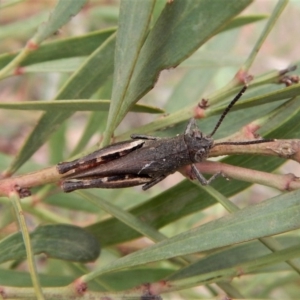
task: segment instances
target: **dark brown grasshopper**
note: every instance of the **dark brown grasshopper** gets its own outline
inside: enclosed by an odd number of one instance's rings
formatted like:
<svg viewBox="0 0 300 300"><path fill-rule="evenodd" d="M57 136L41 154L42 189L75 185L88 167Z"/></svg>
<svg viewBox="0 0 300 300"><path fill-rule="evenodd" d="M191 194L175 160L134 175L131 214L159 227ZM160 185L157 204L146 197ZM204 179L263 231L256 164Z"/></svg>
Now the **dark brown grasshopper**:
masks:
<svg viewBox="0 0 300 300"><path fill-rule="evenodd" d="M143 190L147 190L180 168L187 165L192 165L192 175L196 177L203 186L208 184L221 174L220 172L215 174L208 180L201 174L194 164L202 161L207 158L211 148L216 145L212 137L231 108L242 95L248 86L244 86L235 98L230 103L224 111L211 134L205 135L199 130L194 119L191 119L186 128L185 133L171 138L162 138L144 135L131 135L132 140L117 143L96 151L86 156L70 162L62 162L57 165L58 172L65 175L65 179L62 181L61 186L64 192L71 192L78 189L97 188L121 188L134 186L143 184ZM271 140L255 140L257 141L234 142L225 142L221 144L252 144L257 143L268 142Z"/></svg>

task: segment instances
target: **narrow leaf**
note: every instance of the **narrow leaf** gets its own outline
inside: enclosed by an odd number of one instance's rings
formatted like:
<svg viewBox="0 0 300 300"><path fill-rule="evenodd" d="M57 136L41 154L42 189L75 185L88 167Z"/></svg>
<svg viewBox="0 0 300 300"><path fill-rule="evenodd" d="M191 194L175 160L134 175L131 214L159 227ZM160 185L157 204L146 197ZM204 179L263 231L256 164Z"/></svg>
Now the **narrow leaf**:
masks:
<svg viewBox="0 0 300 300"><path fill-rule="evenodd" d="M248 207L239 211L234 214L226 216L175 236L169 239L126 256L87 275L83 278L88 281L104 273L116 270L140 265L156 261L199 252L212 250L218 248L230 245L294 230L300 228L300 221L299 217L300 209L300 191L296 191L278 196L251 207Z"/></svg>
<svg viewBox="0 0 300 300"><path fill-rule="evenodd" d="M60 224L58 225L47 225L38 227L35 231L30 234L32 247L34 254L44 253L50 257L60 259L81 262L88 262L96 260L100 253L100 247L99 243L94 236L81 228L73 225ZM15 233L2 240L0 243L0 263L1 263L11 260L19 260L26 257L26 253L21 233Z"/></svg>
<svg viewBox="0 0 300 300"><path fill-rule="evenodd" d="M38 101L8 102L0 103L0 108L4 109L13 110L39 110L52 112L67 111L103 111L108 111L111 101L107 100L99 100L79 99L77 100L43 101L44 100ZM154 113L163 113L165 110L151 106L143 104L135 104L130 110L135 112Z"/></svg>
<svg viewBox="0 0 300 300"><path fill-rule="evenodd" d="M172 280L176 280L180 279L199 275L227 268L234 267L238 268L239 265L248 261L252 261L257 259L272 252L259 241L253 241L248 243L242 244L226 249L213 253L186 267L181 269L170 276L168 279ZM298 245L299 237L295 235L291 236L282 236L276 239L279 243L288 247ZM290 269L289 265L286 265L285 269ZM266 268L260 271L265 272ZM281 269L285 266L280 265Z"/></svg>
<svg viewBox="0 0 300 300"><path fill-rule="evenodd" d="M110 36L88 59L69 79L61 89L56 97L57 100L62 99L78 99L90 97L102 84L104 84L113 71L113 55L115 44L115 36ZM62 111L53 113L50 112L43 115L31 134L29 136L23 147L18 154L12 164L8 172L11 173L15 172L22 164L28 160L31 156L48 138L57 128L61 123L71 116L73 112L69 112Z"/></svg>
<svg viewBox="0 0 300 300"><path fill-rule="evenodd" d="M117 30L113 28L111 29L101 30L92 32L84 35L48 42L43 44L37 49L33 52L29 53L27 57L21 62L21 66L27 66L43 62L61 59L66 58L72 58L82 56L88 56L94 51L111 35ZM0 68L2 68L17 56L20 53L14 54L9 53L0 55Z"/></svg>
<svg viewBox="0 0 300 300"><path fill-rule="evenodd" d="M248 15L244 16L239 16L235 18L226 26L222 29L222 32L225 31L237 28L249 24L266 19L269 16L265 15Z"/></svg>
<svg viewBox="0 0 300 300"><path fill-rule="evenodd" d="M164 69L175 67L190 55L218 31L227 24L251 2L250 0L234 1L228 1L210 0L212 1L200 0L196 1L190 0L184 1L175 1L165 7L153 28L149 33L141 51L125 98L122 107L119 108L118 115L111 115L109 119L114 120L114 127L119 124L131 105L135 103L153 87L160 73Z"/></svg>
<svg viewBox="0 0 300 300"><path fill-rule="evenodd" d="M50 16L49 20L41 25L36 33L32 39L38 44L39 44L57 31L65 24L75 15L79 12L87 1L88 0L75 0L77 1L69 0L60 0L57 4L55 8Z"/></svg>
<svg viewBox="0 0 300 300"><path fill-rule="evenodd" d="M113 86L112 97L112 103L109 114L107 126L107 130L109 130L111 134L114 129L116 115L118 115L123 103L136 63L148 30L155 2L154 0L123 0L121 3L116 43L115 60L115 66Z"/></svg>

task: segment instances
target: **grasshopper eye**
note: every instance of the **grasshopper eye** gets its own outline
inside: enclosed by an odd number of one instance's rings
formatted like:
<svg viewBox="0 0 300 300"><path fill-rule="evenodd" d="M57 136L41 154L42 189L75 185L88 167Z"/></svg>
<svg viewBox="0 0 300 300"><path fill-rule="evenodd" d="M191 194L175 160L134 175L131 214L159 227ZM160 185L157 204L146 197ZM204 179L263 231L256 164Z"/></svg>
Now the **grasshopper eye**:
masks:
<svg viewBox="0 0 300 300"><path fill-rule="evenodd" d="M201 162L203 159L204 158L206 157L207 150L204 148L202 148L198 150L195 154L195 159L197 162Z"/></svg>

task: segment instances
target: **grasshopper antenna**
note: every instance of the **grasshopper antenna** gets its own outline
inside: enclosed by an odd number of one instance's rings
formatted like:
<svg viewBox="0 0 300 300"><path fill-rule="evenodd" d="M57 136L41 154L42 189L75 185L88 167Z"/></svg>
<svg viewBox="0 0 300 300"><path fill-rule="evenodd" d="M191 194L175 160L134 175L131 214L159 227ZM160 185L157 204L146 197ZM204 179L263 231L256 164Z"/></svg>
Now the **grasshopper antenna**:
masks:
<svg viewBox="0 0 300 300"><path fill-rule="evenodd" d="M248 86L245 82L245 84L241 90L240 91L229 104L225 110L223 112L211 134L208 135L208 137L212 137L215 133L219 127L230 110L234 105L241 97L244 93L248 87ZM224 144L231 145L246 145L264 143L268 142L272 142L275 140L273 139L259 139L261 140L248 141L228 142L223 142L214 144L214 146L219 145L226 145Z"/></svg>
<svg viewBox="0 0 300 300"><path fill-rule="evenodd" d="M238 94L235 97L229 104L225 110L224 110L215 127L212 132L208 135L208 137L212 137L215 133L223 121L225 117L228 113L230 110L234 105L241 97L244 93L248 87L248 86L249 85L245 84Z"/></svg>

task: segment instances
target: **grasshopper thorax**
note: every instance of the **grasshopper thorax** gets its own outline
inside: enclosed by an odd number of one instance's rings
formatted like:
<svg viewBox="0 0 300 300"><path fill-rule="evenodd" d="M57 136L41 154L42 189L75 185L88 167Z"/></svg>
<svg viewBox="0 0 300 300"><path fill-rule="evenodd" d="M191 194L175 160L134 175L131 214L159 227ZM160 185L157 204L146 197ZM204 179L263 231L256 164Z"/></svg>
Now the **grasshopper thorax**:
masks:
<svg viewBox="0 0 300 300"><path fill-rule="evenodd" d="M189 131L187 131L184 135L184 140L188 149L189 154L190 158L193 163L201 162L207 158L211 148L213 147L214 141L212 137L206 136L196 127L195 127Z"/></svg>

